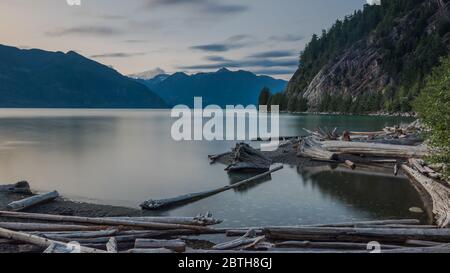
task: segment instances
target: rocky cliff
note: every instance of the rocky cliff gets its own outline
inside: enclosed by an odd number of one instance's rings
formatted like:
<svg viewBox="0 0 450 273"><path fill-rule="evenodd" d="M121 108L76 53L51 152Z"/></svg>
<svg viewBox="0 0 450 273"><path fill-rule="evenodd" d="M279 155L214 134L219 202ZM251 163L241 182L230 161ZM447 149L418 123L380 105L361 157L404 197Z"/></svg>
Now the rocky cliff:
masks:
<svg viewBox="0 0 450 273"><path fill-rule="evenodd" d="M450 2L441 0L412 1L407 5L403 5L400 0L384 1L380 7L366 6L364 10L346 18L344 22L338 21L334 27L320 37L314 37L303 53L300 62L300 67L288 84L286 94L290 102L303 98L308 100L309 111L322 111L334 106L320 105L326 96L345 98L350 98L353 102L362 95L375 94L383 98L378 104L378 108L382 108L395 100L400 96L411 96L406 100L410 101L417 92L405 92L401 95L395 94L401 88L411 89L420 87L421 80L428 72L434 66L438 63L439 57L446 54L450 43L449 11ZM352 33L352 25L361 28L357 34ZM348 36L345 38L333 38L338 36Z"/></svg>

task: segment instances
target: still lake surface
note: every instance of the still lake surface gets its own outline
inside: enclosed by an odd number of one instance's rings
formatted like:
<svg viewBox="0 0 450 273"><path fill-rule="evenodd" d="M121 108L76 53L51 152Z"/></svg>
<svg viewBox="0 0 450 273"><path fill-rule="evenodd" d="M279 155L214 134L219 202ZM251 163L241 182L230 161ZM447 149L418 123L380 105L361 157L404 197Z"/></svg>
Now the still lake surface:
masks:
<svg viewBox="0 0 450 273"><path fill-rule="evenodd" d="M233 146L232 142L221 141L179 142L172 140L170 132L173 121L168 110L86 110L0 109L0 183L9 183L24 180L29 181L33 189L41 191L57 190L66 197L76 200L132 207L149 198L157 199L177 196L182 194L207 190L226 185L239 178L228 176L222 164L210 165L207 156L227 151ZM201 212L212 211L215 217L224 219L227 226L287 225L397 218L417 218L416 214L409 212L409 207L423 207L418 194L405 178L396 178L335 171L329 171L308 175L298 170L296 166L286 166L283 170L272 175L272 180L239 190L229 191L179 208L159 213L163 215L194 216ZM318 126L354 130L379 130L385 126L412 121L406 118L346 116L289 115L281 115L280 126L281 135L291 136L304 134L302 128L314 129Z"/></svg>

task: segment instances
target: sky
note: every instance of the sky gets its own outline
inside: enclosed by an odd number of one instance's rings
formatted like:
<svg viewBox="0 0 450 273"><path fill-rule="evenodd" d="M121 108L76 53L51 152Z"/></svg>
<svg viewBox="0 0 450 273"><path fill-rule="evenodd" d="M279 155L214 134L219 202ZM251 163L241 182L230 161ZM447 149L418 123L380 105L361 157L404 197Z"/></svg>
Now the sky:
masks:
<svg viewBox="0 0 450 273"><path fill-rule="evenodd" d="M148 71L172 73L181 71L186 73L209 72L225 67L235 71L240 69L284 79L289 79L298 67L298 55L312 35L330 27L337 19L353 13L357 9L361 9L367 0L126 0L80 0L82 5L69 5L68 2L75 2L79 0L0 0L0 44L15 46L22 48L38 48L51 51L68 51L73 50L87 57L114 68L125 75Z"/></svg>

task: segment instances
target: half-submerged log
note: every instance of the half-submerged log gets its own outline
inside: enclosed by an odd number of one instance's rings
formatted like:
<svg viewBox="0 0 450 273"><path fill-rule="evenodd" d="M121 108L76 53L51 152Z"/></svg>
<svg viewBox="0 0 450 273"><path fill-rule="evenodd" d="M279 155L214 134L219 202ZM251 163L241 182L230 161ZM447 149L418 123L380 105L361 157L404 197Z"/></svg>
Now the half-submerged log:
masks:
<svg viewBox="0 0 450 273"><path fill-rule="evenodd" d="M297 155L300 157L304 157L309 158L320 160L338 160L337 155L322 148L320 144L312 139L313 138L305 138L300 145L298 149Z"/></svg>
<svg viewBox="0 0 450 273"><path fill-rule="evenodd" d="M8 185L0 185L0 192L18 193L19 194L30 195L32 194L29 183L25 181L21 181L14 184Z"/></svg>
<svg viewBox="0 0 450 273"><path fill-rule="evenodd" d="M38 236L20 232L13 231L1 228L0 229L0 237L1 237L31 244L41 247L45 248L49 248L52 244L57 245L63 246L65 248L74 248L69 244L61 242L44 238ZM92 248L81 246L77 246L78 251L82 253L104 253L104 251Z"/></svg>
<svg viewBox="0 0 450 273"><path fill-rule="evenodd" d="M211 232L211 228L202 226L186 225L176 224L158 223L148 222L134 221L130 221L118 219L96 218L73 216L52 215L48 214L27 213L19 212L4 211L0 211L0 216L5 217L21 219L50 221L63 222L85 223L92 224L101 225L124 226L128 226L145 228L158 230L175 229L185 229L198 231Z"/></svg>
<svg viewBox="0 0 450 273"><path fill-rule="evenodd" d="M256 171L261 172L268 171L272 163L272 160L261 152L253 148L249 145L245 143L238 143L231 153L232 162L225 170L230 172L245 171Z"/></svg>
<svg viewBox="0 0 450 273"><path fill-rule="evenodd" d="M185 204L200 200L225 191L236 188L240 187L246 184L267 176L274 172L281 170L283 167L282 165L271 170L234 184L225 186L220 188L208 191L197 193L188 194L173 198L157 200L149 200L144 202L140 205L142 209L152 210L156 210Z"/></svg>
<svg viewBox="0 0 450 273"><path fill-rule="evenodd" d="M450 189L446 187L438 182L428 177L413 169L406 165L402 165L402 169L406 174L412 181L423 197L431 202L426 202L432 204L432 211L435 217L435 221L439 227L445 227L449 225L450 219Z"/></svg>
<svg viewBox="0 0 450 273"><path fill-rule="evenodd" d="M427 147L423 146L418 146L396 145L374 143L360 142L332 141L324 141L320 143L323 148L331 152L342 153L354 154L361 155L367 155L385 157L409 158L414 157L424 157L429 155L429 151Z"/></svg>
<svg viewBox="0 0 450 273"><path fill-rule="evenodd" d="M163 248L171 250L180 253L185 252L186 248L186 243L183 241L179 239L173 240L165 240L145 239L137 239L135 243L135 249L158 249Z"/></svg>
<svg viewBox="0 0 450 273"><path fill-rule="evenodd" d="M53 192L33 196L28 198L13 202L7 205L7 208L14 211L20 211L29 208L33 206L51 201L59 197L59 193L57 191L53 191Z"/></svg>

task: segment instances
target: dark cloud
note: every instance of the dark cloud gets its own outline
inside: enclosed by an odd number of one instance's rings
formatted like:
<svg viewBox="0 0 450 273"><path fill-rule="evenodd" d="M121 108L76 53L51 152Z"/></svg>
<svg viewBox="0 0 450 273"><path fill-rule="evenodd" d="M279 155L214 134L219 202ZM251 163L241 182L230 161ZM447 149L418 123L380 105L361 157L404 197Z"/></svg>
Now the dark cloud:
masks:
<svg viewBox="0 0 450 273"><path fill-rule="evenodd" d="M215 0L148 0L147 7L151 8L158 7L190 7L202 12L207 13L212 13L217 15L220 14L226 15L240 13L248 10L248 6L224 3L220 3L219 1Z"/></svg>
<svg viewBox="0 0 450 273"><path fill-rule="evenodd" d="M102 36L112 36L117 35L121 33L122 32L114 28L107 26L78 26L80 27L62 28L56 29L52 31L45 33L49 36L55 36L55 37L71 35L79 35Z"/></svg>
<svg viewBox="0 0 450 273"><path fill-rule="evenodd" d="M91 58L125 58L137 56L142 56L148 54L144 52L133 53L117 52L115 53L109 53L93 55L92 54Z"/></svg>
<svg viewBox="0 0 450 273"><path fill-rule="evenodd" d="M251 36L245 35L235 35L220 43L215 43L193 46L192 45L191 49L209 52L224 52L244 47L252 44L253 42Z"/></svg>
<svg viewBox="0 0 450 273"><path fill-rule="evenodd" d="M288 34L284 35L276 35L269 37L269 41L270 40L277 42L281 42L279 41L286 42L295 42L303 40L305 38L303 35L299 35Z"/></svg>
<svg viewBox="0 0 450 273"><path fill-rule="evenodd" d="M294 51L288 50L275 50L271 51L268 51L259 53L252 55L248 56L251 58L275 58L292 57L297 55L298 54Z"/></svg>

